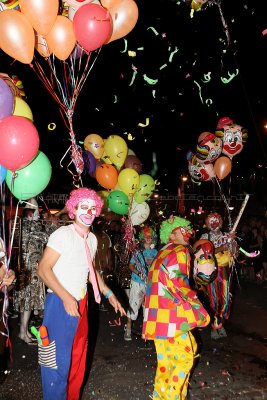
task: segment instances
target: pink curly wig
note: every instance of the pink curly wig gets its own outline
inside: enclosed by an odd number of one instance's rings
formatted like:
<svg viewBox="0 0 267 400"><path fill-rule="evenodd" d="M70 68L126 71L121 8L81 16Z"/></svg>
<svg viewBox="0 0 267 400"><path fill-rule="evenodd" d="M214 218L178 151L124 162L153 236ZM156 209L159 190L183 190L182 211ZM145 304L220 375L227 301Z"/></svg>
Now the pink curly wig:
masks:
<svg viewBox="0 0 267 400"><path fill-rule="evenodd" d="M102 207L104 203L104 202L101 198L94 190L86 188L78 188L80 189L73 190L70 194L69 198L66 202L66 208L68 212L69 217L73 220L75 216L74 211L79 203L84 200L89 199L95 201L96 207L96 218L100 215Z"/></svg>

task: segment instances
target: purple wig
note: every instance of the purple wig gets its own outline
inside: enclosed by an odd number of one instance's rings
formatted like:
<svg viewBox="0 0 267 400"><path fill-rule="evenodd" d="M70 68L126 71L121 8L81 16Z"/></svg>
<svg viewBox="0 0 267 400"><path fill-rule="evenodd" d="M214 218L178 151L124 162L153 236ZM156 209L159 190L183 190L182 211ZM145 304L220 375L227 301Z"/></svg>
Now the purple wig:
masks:
<svg viewBox="0 0 267 400"><path fill-rule="evenodd" d="M94 190L82 187L71 192L69 198L66 202L66 208L68 212L69 217L73 220L75 216L74 211L80 202L85 200L88 199L95 201L96 207L96 218L100 215L102 207L104 203L104 202L101 198Z"/></svg>

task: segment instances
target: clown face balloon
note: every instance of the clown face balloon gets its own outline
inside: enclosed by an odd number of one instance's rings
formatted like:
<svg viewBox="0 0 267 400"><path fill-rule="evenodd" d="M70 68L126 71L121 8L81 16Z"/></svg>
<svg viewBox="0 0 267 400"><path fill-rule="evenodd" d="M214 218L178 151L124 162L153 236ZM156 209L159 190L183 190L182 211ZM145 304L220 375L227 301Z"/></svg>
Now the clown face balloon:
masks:
<svg viewBox="0 0 267 400"><path fill-rule="evenodd" d="M188 167L189 173L193 180L198 181L208 181L215 177L215 174L213 166L211 163L207 164L203 164L198 162L196 156L192 155L192 156L188 158Z"/></svg>
<svg viewBox="0 0 267 400"><path fill-rule="evenodd" d="M213 254L214 252L214 247L212 243L208 240L202 240L204 239L198 241L193 245L194 261L193 275L195 280L197 284L202 285L206 285L210 283L215 279L217 275L217 271L216 262Z"/></svg>
<svg viewBox="0 0 267 400"><path fill-rule="evenodd" d="M220 129L216 130L215 135L219 138L221 138L223 142L223 146L222 153L226 155L230 158L234 158L233 157L241 152L243 148L243 146L247 139L248 135L248 134L247 130L239 125L235 124L229 124L231 125L226 125L224 126Z"/></svg>
<svg viewBox="0 0 267 400"><path fill-rule="evenodd" d="M222 140L213 134L209 132L202 132L198 139L198 144L196 150L196 157L199 163L210 163L216 160L220 155L222 151Z"/></svg>

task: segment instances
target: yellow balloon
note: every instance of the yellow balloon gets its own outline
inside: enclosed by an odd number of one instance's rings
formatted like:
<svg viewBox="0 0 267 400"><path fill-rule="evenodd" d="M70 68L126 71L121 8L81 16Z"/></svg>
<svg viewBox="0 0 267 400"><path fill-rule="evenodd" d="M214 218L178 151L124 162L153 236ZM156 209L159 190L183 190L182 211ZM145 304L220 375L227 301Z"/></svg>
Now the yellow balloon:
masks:
<svg viewBox="0 0 267 400"><path fill-rule="evenodd" d="M124 168L119 174L118 179L118 183L121 189L121 191L125 193L128 197L132 197L134 194L136 190L139 185L139 175L136 170L135 170L131 168Z"/></svg>
<svg viewBox="0 0 267 400"><path fill-rule="evenodd" d="M104 150L104 141L101 136L100 136L97 134L89 134L84 140L84 146L85 150L87 150L91 152L96 159L100 159L102 157Z"/></svg>
<svg viewBox="0 0 267 400"><path fill-rule="evenodd" d="M31 110L28 104L21 98L17 96L15 96L14 101L14 110L13 115L18 116L24 117L32 121L33 121L33 115Z"/></svg>
<svg viewBox="0 0 267 400"><path fill-rule="evenodd" d="M115 165L117 169L120 169L123 165L127 156L128 152L128 148L127 144L123 138L117 135L111 135L106 139L105 143L104 148L106 155L107 158Z"/></svg>

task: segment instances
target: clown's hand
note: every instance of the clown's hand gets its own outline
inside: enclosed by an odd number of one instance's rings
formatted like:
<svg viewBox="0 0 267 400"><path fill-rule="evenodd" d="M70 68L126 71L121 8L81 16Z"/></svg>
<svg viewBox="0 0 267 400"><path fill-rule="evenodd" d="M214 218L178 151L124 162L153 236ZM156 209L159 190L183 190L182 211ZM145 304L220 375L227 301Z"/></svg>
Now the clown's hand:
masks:
<svg viewBox="0 0 267 400"><path fill-rule="evenodd" d="M121 305L120 303L114 294L113 292L108 298L109 303L111 304L117 314L119 311L121 316L126 316L126 313L124 309Z"/></svg>

